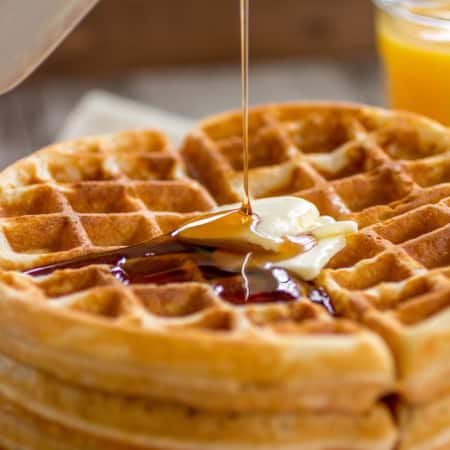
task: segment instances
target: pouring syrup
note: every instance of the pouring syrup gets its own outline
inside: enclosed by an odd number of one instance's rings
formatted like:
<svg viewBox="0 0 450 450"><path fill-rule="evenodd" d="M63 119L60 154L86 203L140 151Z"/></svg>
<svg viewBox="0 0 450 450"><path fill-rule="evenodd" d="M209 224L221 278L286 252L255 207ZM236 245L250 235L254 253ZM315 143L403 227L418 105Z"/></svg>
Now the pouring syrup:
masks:
<svg viewBox="0 0 450 450"><path fill-rule="evenodd" d="M301 282L293 278L287 270L275 267L265 267L264 262L282 259L308 251L318 243L313 235L307 233L294 237L285 238L276 244L276 252L267 250L267 243L257 232L258 216L253 213L249 185L249 120L248 105L249 27L249 0L240 0L242 85L242 131L243 153L243 201L239 209L206 214L187 222L173 232L144 243L101 253L95 253L56 263L29 269L26 273L32 276L43 276L62 269L74 269L96 264L109 265L112 274L123 284L149 283L162 285L169 283L193 281L192 270L193 264L199 272L200 280L208 282L219 296L232 304L279 302L294 301L305 295L311 294L314 300L330 310L329 299L306 282ZM226 248L225 255L220 249ZM230 256L234 263L230 265Z"/></svg>
<svg viewBox="0 0 450 450"><path fill-rule="evenodd" d="M248 111L249 101L248 89L249 85L249 0L240 0L241 42L241 73L242 95L242 128L243 156L243 186L244 196L241 208L242 212L248 216L252 216L252 210L249 186L249 115Z"/></svg>

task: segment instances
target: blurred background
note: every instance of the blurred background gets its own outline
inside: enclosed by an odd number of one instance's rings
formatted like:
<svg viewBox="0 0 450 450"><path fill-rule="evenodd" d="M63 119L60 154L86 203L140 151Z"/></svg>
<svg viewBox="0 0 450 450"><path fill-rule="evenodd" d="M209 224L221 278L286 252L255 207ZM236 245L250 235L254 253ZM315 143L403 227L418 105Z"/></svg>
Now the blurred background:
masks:
<svg viewBox="0 0 450 450"><path fill-rule="evenodd" d="M0 166L56 140L67 118L83 96L93 89L101 89L193 120L215 112L240 107L239 1L232 0L102 0L86 18L32 77L13 91L0 98ZM373 35L373 13L371 0L251 0L251 60L250 87L252 104L275 101L319 99L346 100L382 105L383 99Z"/></svg>

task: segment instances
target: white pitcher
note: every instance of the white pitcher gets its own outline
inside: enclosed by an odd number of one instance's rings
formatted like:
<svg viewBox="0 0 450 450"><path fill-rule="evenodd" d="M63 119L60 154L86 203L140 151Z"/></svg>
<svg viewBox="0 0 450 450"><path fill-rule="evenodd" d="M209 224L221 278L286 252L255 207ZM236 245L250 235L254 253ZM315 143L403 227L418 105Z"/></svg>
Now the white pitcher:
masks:
<svg viewBox="0 0 450 450"><path fill-rule="evenodd" d="M0 94L4 93L13 88L28 76L58 45L99 0L0 0Z"/></svg>

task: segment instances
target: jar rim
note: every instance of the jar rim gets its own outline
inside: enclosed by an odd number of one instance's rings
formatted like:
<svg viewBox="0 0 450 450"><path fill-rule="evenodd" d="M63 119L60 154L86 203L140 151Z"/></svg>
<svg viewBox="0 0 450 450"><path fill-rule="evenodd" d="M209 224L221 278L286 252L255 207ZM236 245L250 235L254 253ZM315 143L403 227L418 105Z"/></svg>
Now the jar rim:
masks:
<svg viewBox="0 0 450 450"><path fill-rule="evenodd" d="M430 1L404 0L373 0L374 4L380 9L390 14L418 24L450 30L450 17L443 17L436 15L430 15L416 11L412 8L423 7L430 8Z"/></svg>

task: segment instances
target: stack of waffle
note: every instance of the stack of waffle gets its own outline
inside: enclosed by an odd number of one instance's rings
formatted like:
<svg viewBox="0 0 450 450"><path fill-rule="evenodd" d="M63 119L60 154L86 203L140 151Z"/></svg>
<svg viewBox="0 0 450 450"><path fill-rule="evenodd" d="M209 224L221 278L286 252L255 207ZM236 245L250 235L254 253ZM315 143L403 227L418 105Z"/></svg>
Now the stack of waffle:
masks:
<svg viewBox="0 0 450 450"><path fill-rule="evenodd" d="M20 272L36 266L146 241L168 232L195 215L241 198L242 164L241 118L236 112L207 120L187 137L180 154L172 150L163 135L155 131L133 132L58 144L38 152L6 169L0 176L0 444L7 449L46 450L186 450L215 449L270 450L442 450L450 447L450 307L450 133L444 128L421 117L366 107L330 104L272 105L252 110L250 117L250 182L255 198L291 194L312 201L324 215L357 221L361 231L349 237L346 248L336 255L313 283L330 295L336 315L305 297L293 302L237 306L222 300L190 257L182 254L150 257L143 263L177 271L177 277L160 284L122 284L105 264L61 270L35 278Z"/></svg>

